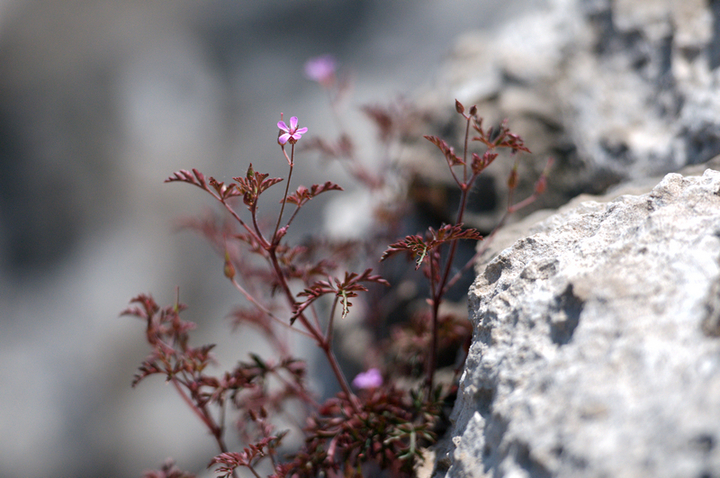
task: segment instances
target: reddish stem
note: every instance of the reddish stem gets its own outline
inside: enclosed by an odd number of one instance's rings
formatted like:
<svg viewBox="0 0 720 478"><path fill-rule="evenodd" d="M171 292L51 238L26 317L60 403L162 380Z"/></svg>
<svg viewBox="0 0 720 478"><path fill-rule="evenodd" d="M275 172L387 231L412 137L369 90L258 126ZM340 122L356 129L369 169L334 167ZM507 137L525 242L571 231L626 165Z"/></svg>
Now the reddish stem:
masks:
<svg viewBox="0 0 720 478"><path fill-rule="evenodd" d="M296 332L306 336L310 338L314 338L314 336L306 332L292 327L287 323L279 318L275 315L268 309L261 304L251 295L232 277L231 281L236 288L253 304L260 310L267 315L274 321L283 327L291 329ZM283 349L287 348L283 346Z"/></svg>
<svg viewBox="0 0 720 478"><path fill-rule="evenodd" d="M279 229L282 218L287 197L294 164L294 144L292 144L291 154L288 159L283 146L282 150L290 165L286 186L281 208L272 241L266 248L268 252L271 265L292 310L295 310L297 303L277 258L276 250L280 240L277 233ZM357 402L357 398L352 392L332 350L330 340L324 336L319 327L313 326L303 312L297 318L323 351L343 392L346 394L356 413L360 412ZM332 317L329 326L332 327ZM328 332L331 334L331 327Z"/></svg>
<svg viewBox="0 0 720 478"><path fill-rule="evenodd" d="M222 454L223 453L227 453L228 449L223 438L223 427L216 425L209 413L205 408L199 408L190 398L185 392L176 377L172 377L171 382L182 399L200 419L206 426L213 436ZM232 476L234 478L238 478L234 470L233 469Z"/></svg>
<svg viewBox="0 0 720 478"><path fill-rule="evenodd" d="M272 245L277 245L280 239L277 235L281 223L288 194L292 175L294 167L294 144L291 144L291 154L288 160L290 167L288 177L286 182L286 186L281 205L281 208L273 235L272 240ZM287 159L287 155L283 146L283 153Z"/></svg>
<svg viewBox="0 0 720 478"><path fill-rule="evenodd" d="M340 368L336 358L332 350L331 345L325 338L320 330L312 325L303 312L296 317L313 337L319 347L323 350L336 378L344 393L346 394L356 413L360 412L357 402L357 398L352 392ZM293 311L297 304L291 291L277 259L275 249L276 245L270 248L269 252L272 266L289 303Z"/></svg>
<svg viewBox="0 0 720 478"><path fill-rule="evenodd" d="M264 237L260 233L260 235L246 224L233 208L223 199L217 196L209 190L206 190L209 192L226 208L236 221L238 221L255 240L264 247L268 244Z"/></svg>
<svg viewBox="0 0 720 478"><path fill-rule="evenodd" d="M470 124L472 120L472 116L467 116L463 115L466 119L466 128L464 144L463 167L463 177L464 181L467 181L467 158L468 148L469 132Z"/></svg>
<svg viewBox="0 0 720 478"><path fill-rule="evenodd" d="M434 374L436 369L438 338L439 308L445 294L449 288L447 285L449 276L454 260L458 245L459 240L454 240L450 246L450 250L447 257L441 280L438 284L433 284L434 277L433 270L433 260L430 261L431 271L432 320L432 341L430 351L430 355L427 380L428 388L428 396L431 396L434 382ZM473 174L469 182L458 183L461 190L461 200L458 209L456 224L462 224L464 214L467 204L468 194L477 175ZM470 118L468 118L467 122L464 145L464 161L466 164L468 145ZM463 180L467 181L467 170L465 166Z"/></svg>

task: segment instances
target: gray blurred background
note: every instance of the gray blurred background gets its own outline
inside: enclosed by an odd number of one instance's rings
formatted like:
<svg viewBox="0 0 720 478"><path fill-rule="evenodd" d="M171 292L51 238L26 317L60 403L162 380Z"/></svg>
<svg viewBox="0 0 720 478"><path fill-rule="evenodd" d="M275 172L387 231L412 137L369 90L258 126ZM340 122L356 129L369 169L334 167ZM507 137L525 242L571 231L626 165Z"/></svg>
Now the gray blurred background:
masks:
<svg viewBox="0 0 720 478"><path fill-rule="evenodd" d="M336 135L323 91L301 75L307 57L332 53L354 80L353 104L380 103L431 84L455 38L467 30L493 27L522 2L501 0L409 1L300 0L36 1L0 0L0 476L137 477L173 455L181 468L202 474L214 443L162 379L150 379L133 391L129 386L136 368L147 353L141 322L117 317L130 298L141 292L151 292L162 305L173 301L175 285L181 288L181 300L191 306L185 318L199 322L196 343L221 340L216 353L227 367L245 355L241 333L229 336L226 317L235 297L221 271L222 264L202 240L189 232L174 233L173 220L211 206L210 198L191 186L162 183L175 170L195 167L210 175L226 179L243 173L250 161L259 169L285 174L276 141L279 112L297 116L312 134ZM311 170L307 164L298 179L323 181L337 172ZM307 228L319 227L321 212L315 208L316 223L305 221ZM357 122L358 136L370 128Z"/></svg>

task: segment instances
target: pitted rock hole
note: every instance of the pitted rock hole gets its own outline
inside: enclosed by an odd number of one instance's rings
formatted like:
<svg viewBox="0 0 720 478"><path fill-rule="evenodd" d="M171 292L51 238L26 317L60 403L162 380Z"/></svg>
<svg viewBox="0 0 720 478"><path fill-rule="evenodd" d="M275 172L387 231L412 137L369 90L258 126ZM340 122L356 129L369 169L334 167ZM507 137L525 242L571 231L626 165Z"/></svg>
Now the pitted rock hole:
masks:
<svg viewBox="0 0 720 478"><path fill-rule="evenodd" d="M482 416L486 418L490 416L492 407L495 397L495 389L491 388L482 388L475 393L475 398L477 405L477 409Z"/></svg>
<svg viewBox="0 0 720 478"><path fill-rule="evenodd" d="M484 436L485 442L482 452L483 457L482 461L484 472L488 473L492 470L498 470L499 467L507 453L507 448L503 446L503 441L508 428L508 422L501 415L495 414L486 418L486 423L484 429Z"/></svg>
<svg viewBox="0 0 720 478"><path fill-rule="evenodd" d="M532 456L530 448L528 444L519 441L515 442L516 454L515 458L518 465L528 473L528 476L535 478L549 478L553 476L547 468L543 465L541 461L537 460Z"/></svg>
<svg viewBox="0 0 720 478"><path fill-rule="evenodd" d="M563 293L557 299L556 311L550 318L550 333L552 342L560 346L565 345L571 341L573 334L579 323L580 318L584 305L583 301L574 294L573 289L573 285L569 284Z"/></svg>
<svg viewBox="0 0 720 478"><path fill-rule="evenodd" d="M509 268L511 264L507 259L503 258L499 258L487 265L484 272L484 276L488 283L488 284L492 284L496 282L501 277L503 270Z"/></svg>
<svg viewBox="0 0 720 478"><path fill-rule="evenodd" d="M706 300L705 309L706 307L706 314L701 323L701 328L704 334L709 337L720 337L720 282L716 280L710 289L709 296Z"/></svg>

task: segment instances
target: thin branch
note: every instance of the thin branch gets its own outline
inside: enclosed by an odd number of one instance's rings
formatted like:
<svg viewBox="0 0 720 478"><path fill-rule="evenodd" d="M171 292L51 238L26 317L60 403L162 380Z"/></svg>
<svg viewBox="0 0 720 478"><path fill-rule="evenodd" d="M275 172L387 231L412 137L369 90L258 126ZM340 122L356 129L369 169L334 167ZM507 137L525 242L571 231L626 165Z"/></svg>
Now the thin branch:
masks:
<svg viewBox="0 0 720 478"><path fill-rule="evenodd" d="M171 381L179 395L208 428L212 434L222 454L229 452L222 436L223 434L223 428L216 425L208 414L207 410L201 411L189 398L180 385L175 377L172 377ZM232 472L232 478L238 478L234 470Z"/></svg>
<svg viewBox="0 0 720 478"><path fill-rule="evenodd" d="M288 323L279 318L271 312L271 311L261 304L251 295L232 277L231 281L238 291L240 291L245 297L249 301L264 313L268 315L272 320L286 328L290 329L297 333L304 335L312 339L316 338L311 334L307 332L293 327Z"/></svg>
<svg viewBox="0 0 720 478"><path fill-rule="evenodd" d="M466 129L464 141L463 168L463 180L467 182L467 158L468 148L469 132L470 124L472 120L472 116L466 116Z"/></svg>
<svg viewBox="0 0 720 478"><path fill-rule="evenodd" d="M253 229L249 227L237 213L226 201L226 200L219 197L209 190L206 189L209 193L225 207L236 221L255 239L261 244L265 245L268 242L261 236L259 237Z"/></svg>
<svg viewBox="0 0 720 478"><path fill-rule="evenodd" d="M206 416L200 411L187 395L180 385L175 377L171 377L171 382L182 399L208 428L212 433L214 430L215 424ZM227 450L223 450L224 453Z"/></svg>
<svg viewBox="0 0 720 478"><path fill-rule="evenodd" d="M309 308L313 318L315 325L319 331L322 329L320 322L318 313L314 303L312 303Z"/></svg>
<svg viewBox="0 0 720 478"><path fill-rule="evenodd" d="M247 467L249 469L256 478L261 478L261 477L254 469L249 463Z"/></svg>
<svg viewBox="0 0 720 478"><path fill-rule="evenodd" d="M327 327L325 335L325 339L328 343L332 344L333 332L333 323L337 305L340 298L336 295L330 313Z"/></svg>
<svg viewBox="0 0 720 478"><path fill-rule="evenodd" d="M286 203L293 170L294 168L294 151L295 145L291 143L291 155L288 159L289 165L289 172L288 177L286 182L286 186L281 205L281 208L273 235L272 240L272 245L276 245L279 243L279 239L277 235L281 223L282 217L284 213L284 208ZM286 158L288 158L283 145L282 151Z"/></svg>

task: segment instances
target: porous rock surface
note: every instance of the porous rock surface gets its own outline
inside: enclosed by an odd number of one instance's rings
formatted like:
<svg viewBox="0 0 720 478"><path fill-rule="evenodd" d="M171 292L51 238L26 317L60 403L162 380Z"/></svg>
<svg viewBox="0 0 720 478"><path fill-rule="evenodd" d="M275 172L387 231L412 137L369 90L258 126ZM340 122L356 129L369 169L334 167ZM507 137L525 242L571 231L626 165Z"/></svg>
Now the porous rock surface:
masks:
<svg viewBox="0 0 720 478"><path fill-rule="evenodd" d="M701 0L549 0L529 4L495 30L463 35L433 87L417 99L429 112L427 130L448 140L461 151L465 126L451 105L454 97L467 106L475 104L487 127L508 118L510 128L521 135L534 155L522 157L519 199L529 195L548 155L556 159L549 190L532 208L558 207L580 193L602 194L609 186L631 179L667 174L690 164L700 164L720 153L720 2ZM506 179L513 162L499 160L484 173L481 199L491 190L497 196L494 204L471 204L471 220L480 227L492 227L505 209ZM448 177L435 147L422 139L404 148L409 164L423 164L417 169L431 180Z"/></svg>
<svg viewBox="0 0 720 478"><path fill-rule="evenodd" d="M622 196L608 203L590 202L562 210L534 227L527 235L483 266L470 292L470 315L475 331L453 416L451 433L438 447L435 477L692 477L720 477L720 305L720 171L708 170L699 178L669 174L648 194Z"/></svg>

